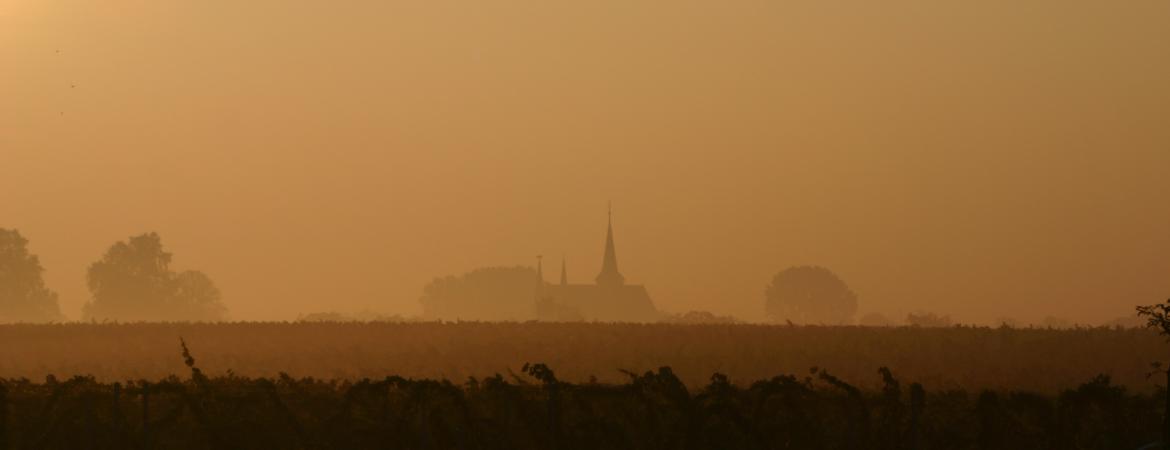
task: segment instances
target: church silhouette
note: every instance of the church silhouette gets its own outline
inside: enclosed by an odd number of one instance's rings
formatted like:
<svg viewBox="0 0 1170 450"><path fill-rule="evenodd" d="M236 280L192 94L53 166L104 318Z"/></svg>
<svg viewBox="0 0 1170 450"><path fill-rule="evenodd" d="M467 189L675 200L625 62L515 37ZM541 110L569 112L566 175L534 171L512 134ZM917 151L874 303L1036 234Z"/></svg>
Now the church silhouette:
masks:
<svg viewBox="0 0 1170 450"><path fill-rule="evenodd" d="M644 285L630 285L625 283L625 277L619 272L613 235L612 216L610 211L602 267L593 284L569 284L565 262L563 258L559 285L544 281L542 263L538 258L536 292L536 315L539 320L558 321L646 322L660 320L661 314L655 307Z"/></svg>

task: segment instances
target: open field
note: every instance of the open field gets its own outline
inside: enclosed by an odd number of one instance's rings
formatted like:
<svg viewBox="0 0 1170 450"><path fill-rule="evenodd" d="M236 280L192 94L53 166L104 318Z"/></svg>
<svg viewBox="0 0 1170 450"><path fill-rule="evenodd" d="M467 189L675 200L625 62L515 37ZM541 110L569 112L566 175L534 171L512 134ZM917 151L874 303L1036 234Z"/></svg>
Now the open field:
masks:
<svg viewBox="0 0 1170 450"><path fill-rule="evenodd" d="M881 381L876 369L887 365L902 380L921 383L931 390L958 388L1052 392L1076 386L1101 373L1132 390L1149 392L1162 380L1147 378L1150 362L1169 353L1170 349L1155 333L1134 329L1075 329L1071 330L956 328L943 329L721 325L482 323L289 323L0 325L0 378L41 380L49 374L65 377L90 374L100 381L151 380L187 372L179 351L180 336L186 340L204 372L213 377L231 372L242 376L269 377L283 373L327 379L378 379L391 375L413 378L451 379L458 384L472 376L480 378L519 371L523 363L543 363L555 368L561 381L584 382L593 377L602 382L628 382L621 369L639 373L669 365L687 386L705 386L714 372L726 374L737 385L784 374L802 376L817 366L863 387L876 388Z"/></svg>

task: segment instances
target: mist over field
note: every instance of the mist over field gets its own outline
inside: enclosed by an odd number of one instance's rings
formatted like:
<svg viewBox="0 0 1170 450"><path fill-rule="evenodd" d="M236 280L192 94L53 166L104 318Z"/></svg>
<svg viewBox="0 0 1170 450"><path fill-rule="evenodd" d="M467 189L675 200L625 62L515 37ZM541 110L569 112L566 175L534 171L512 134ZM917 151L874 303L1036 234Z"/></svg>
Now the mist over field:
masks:
<svg viewBox="0 0 1170 450"><path fill-rule="evenodd" d="M104 382L159 379L187 372L178 345L181 336L205 374L256 377L296 376L350 381L384 378L387 374L418 379L448 379L458 384L473 379L521 374L525 363L547 363L562 381L617 383L629 381L629 373L639 374L668 366L685 385L698 390L717 372L744 386L780 374L805 375L811 367L822 368L863 388L880 389L879 367L890 367L901 378L923 383L933 390L984 389L1033 391L1050 394L1084 383L1100 373L1110 374L1113 382L1137 392L1153 392L1162 380L1149 377L1148 355L1163 350L1164 343L1157 335L1143 330L943 329L725 325L509 323L464 322L457 324L334 323L63 325L52 328L30 325L0 328L0 338L23 345L0 348L0 370L9 377L39 380L53 374L86 373Z"/></svg>
<svg viewBox="0 0 1170 450"><path fill-rule="evenodd" d="M490 267L530 267L543 254L548 282L557 284L563 255L570 283L591 283L602 268L607 202L611 200L621 271L629 283L644 286L657 309L674 315L698 310L746 321L767 321L763 293L775 274L790 267L819 266L833 270L859 297L855 320L873 311L901 323L909 313L933 313L972 323L1105 323L1166 296L1170 277L1170 210L1164 206L1170 187L1170 86L1170 6L1158 1L1108 2L1093 0L952 4L915 0L888 2L597 2L571 6L524 0L493 2L354 1L342 6L309 1L108 2L0 0L0 227L22 232L67 320L85 319L84 306L93 300L86 272L115 242L157 231L178 273L196 269L215 282L231 320L287 320L322 311L423 317L424 288L435 279Z"/></svg>
<svg viewBox="0 0 1170 450"><path fill-rule="evenodd" d="M1170 449L1170 3L1163 0L1034 0L1025 2L908 0L601 0L565 3L536 0L0 0L0 450L149 449L777 449Z"/></svg>

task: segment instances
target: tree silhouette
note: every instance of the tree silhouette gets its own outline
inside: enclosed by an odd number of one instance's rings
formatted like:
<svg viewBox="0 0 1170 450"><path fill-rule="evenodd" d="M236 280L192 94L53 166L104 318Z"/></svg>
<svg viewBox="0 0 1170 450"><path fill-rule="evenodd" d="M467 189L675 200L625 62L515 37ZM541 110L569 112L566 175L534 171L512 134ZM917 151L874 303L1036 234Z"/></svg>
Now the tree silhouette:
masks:
<svg viewBox="0 0 1170 450"><path fill-rule="evenodd" d="M28 241L16 230L0 229L0 322L18 321L27 322L38 322L63 320L59 307L57 294L46 287L42 277L43 269L37 256L29 254L27 247Z"/></svg>
<svg viewBox="0 0 1170 450"><path fill-rule="evenodd" d="M1142 306L1137 306L1136 309L1138 316L1146 320L1146 327L1155 329L1163 336L1170 340L1170 300L1165 301L1167 302L1152 305ZM1170 444L1170 364L1167 364L1163 369L1161 363L1152 363L1156 369L1160 369L1165 375L1168 389L1165 395L1165 401L1163 425L1163 444Z"/></svg>
<svg viewBox="0 0 1170 450"><path fill-rule="evenodd" d="M221 300L221 293L210 278L202 272L189 270L177 274L173 279L173 290L170 305L175 316L186 320L209 321L222 320L226 315L227 311Z"/></svg>
<svg viewBox="0 0 1170 450"><path fill-rule="evenodd" d="M195 321L209 321L222 320L226 313L219 291L209 277L198 271L176 273L170 270L172 254L165 252L158 234L149 233L132 237L127 241L114 243L100 261L91 265L88 271L88 285L93 299L83 307L83 317L89 319Z"/></svg>
<svg viewBox="0 0 1170 450"><path fill-rule="evenodd" d="M816 266L801 266L787 269L776 274L765 292L765 313L774 320L786 320L798 323L813 324L844 324L850 322L857 310L857 296L840 278L828 269Z"/></svg>
<svg viewBox="0 0 1170 450"><path fill-rule="evenodd" d="M495 320L527 320L533 318L537 283L537 273L533 268L517 266L480 268L460 276L449 276L436 279L427 285L420 300L425 317L432 319Z"/></svg>

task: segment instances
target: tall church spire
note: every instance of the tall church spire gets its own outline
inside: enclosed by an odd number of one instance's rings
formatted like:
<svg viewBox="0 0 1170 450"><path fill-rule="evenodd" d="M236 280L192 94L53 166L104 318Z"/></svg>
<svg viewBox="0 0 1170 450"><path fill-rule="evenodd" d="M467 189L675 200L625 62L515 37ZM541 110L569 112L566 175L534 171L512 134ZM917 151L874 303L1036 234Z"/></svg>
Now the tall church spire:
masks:
<svg viewBox="0 0 1170 450"><path fill-rule="evenodd" d="M568 285L566 265L565 258L566 257L562 256L562 264L560 282L561 286L566 286Z"/></svg>
<svg viewBox="0 0 1170 450"><path fill-rule="evenodd" d="M624 284L624 278L618 270L615 247L613 238L612 217L612 205L609 209L607 232L603 265L601 271L595 280L598 285L604 285L619 286Z"/></svg>

